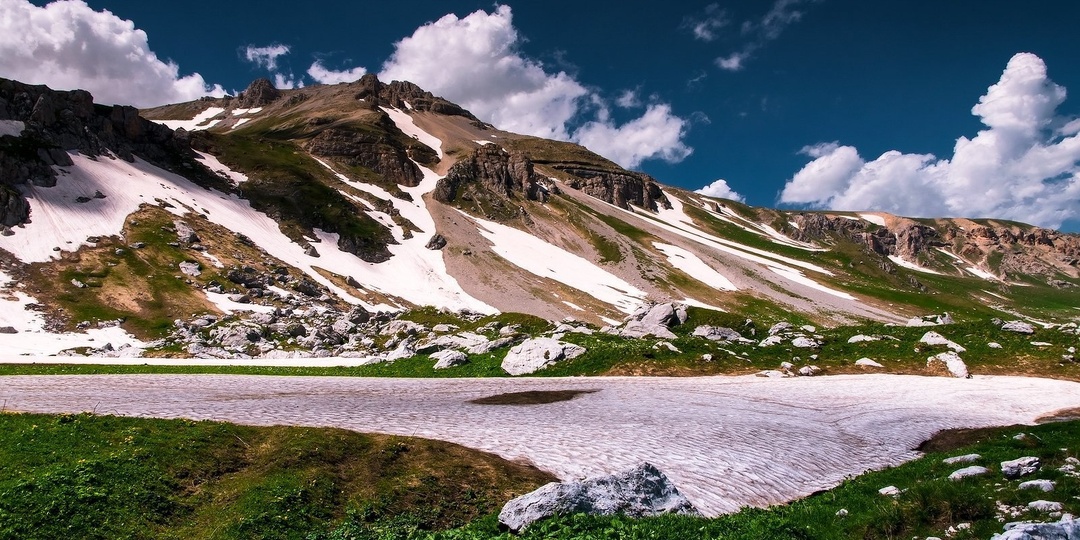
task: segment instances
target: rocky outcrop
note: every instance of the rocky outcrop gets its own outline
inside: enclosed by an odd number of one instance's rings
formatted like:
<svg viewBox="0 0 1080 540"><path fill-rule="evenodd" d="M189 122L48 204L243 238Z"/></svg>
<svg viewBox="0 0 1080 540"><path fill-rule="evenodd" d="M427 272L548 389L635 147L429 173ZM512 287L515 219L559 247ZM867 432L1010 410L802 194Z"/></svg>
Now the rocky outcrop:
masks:
<svg viewBox="0 0 1080 540"><path fill-rule="evenodd" d="M650 463L644 463L634 468L615 475L592 478L576 482L550 483L537 490L509 501L499 513L499 526L516 533L522 531L535 522L556 515L583 513L598 515L622 514L635 518L667 514L700 515L699 511L686 499L663 473Z"/></svg>
<svg viewBox="0 0 1080 540"><path fill-rule="evenodd" d="M1075 520L1072 515L1065 515L1057 522L1042 523L1030 522L1010 523L1005 526L1006 531L1001 534L995 534L991 540L1042 540L1046 539L1067 540L1080 540L1080 521Z"/></svg>
<svg viewBox="0 0 1080 540"><path fill-rule="evenodd" d="M134 107L94 105L91 93L82 90L56 91L42 85L29 85L6 79L0 79L0 120L22 121L25 127L19 137L0 136L0 223L8 226L22 223L28 218L28 207L13 187L29 183L44 186L55 185L55 172L51 166L68 166L72 163L66 152L77 151L92 157L110 153L130 162L136 156L166 168L179 164L192 162L190 142L185 133L175 133L166 126L143 119Z"/></svg>
<svg viewBox="0 0 1080 540"><path fill-rule="evenodd" d="M426 111L449 116L461 116L480 124L479 120L468 111L457 105L443 98L435 96L412 83L405 81L394 81L388 84L384 84L373 74L367 74L353 84L360 88L355 97L371 104L372 108L385 107L409 110Z"/></svg>
<svg viewBox="0 0 1080 540"><path fill-rule="evenodd" d="M547 200L548 192L541 184L529 158L520 153L510 153L495 145L486 145L477 149L469 156L458 161L450 170L445 178L438 181L434 194L435 199L441 202L450 203L462 198L470 186L474 185L506 198L521 197L525 199L542 202Z"/></svg>
<svg viewBox="0 0 1080 540"><path fill-rule="evenodd" d="M417 186L423 177L421 171L410 159L409 151L386 134L373 131L364 131L330 128L322 131L306 143L306 148L314 155L333 159L349 165L366 167L382 175L387 179L395 183L411 187Z"/></svg>
<svg viewBox="0 0 1080 540"><path fill-rule="evenodd" d="M586 348L549 338L534 338L526 341L510 349L500 367L509 374L514 376L530 374L555 364L560 361L575 358L586 352Z"/></svg>
<svg viewBox="0 0 1080 540"><path fill-rule="evenodd" d="M266 106L281 98L281 93L273 84L269 79L263 78L255 80L241 93L237 97L237 106L240 108L254 108Z"/></svg>
<svg viewBox="0 0 1080 540"><path fill-rule="evenodd" d="M671 205L656 180L646 174L622 170L610 170L579 164L553 163L552 167L575 177L566 183L571 187L577 189L593 197L627 210L632 205L654 211L663 208L671 209Z"/></svg>

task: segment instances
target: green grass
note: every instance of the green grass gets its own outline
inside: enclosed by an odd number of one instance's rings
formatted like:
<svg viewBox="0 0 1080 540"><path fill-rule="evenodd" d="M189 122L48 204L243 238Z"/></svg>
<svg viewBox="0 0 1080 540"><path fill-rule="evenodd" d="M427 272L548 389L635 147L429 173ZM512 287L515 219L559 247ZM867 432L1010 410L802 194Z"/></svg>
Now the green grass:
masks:
<svg viewBox="0 0 1080 540"><path fill-rule="evenodd" d="M434 530L458 526L497 509L507 498L533 489L551 478L534 469L448 443L411 438L360 434L342 430L283 427L260 428L219 423L72 415L0 414L0 539L227 538L303 539L347 520L380 525L406 517L414 530Z"/></svg>

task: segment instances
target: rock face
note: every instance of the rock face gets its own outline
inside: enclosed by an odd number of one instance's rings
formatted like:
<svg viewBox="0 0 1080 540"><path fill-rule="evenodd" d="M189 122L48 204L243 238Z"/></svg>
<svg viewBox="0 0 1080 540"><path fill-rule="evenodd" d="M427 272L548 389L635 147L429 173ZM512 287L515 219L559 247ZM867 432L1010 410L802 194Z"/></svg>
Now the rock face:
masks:
<svg viewBox="0 0 1080 540"><path fill-rule="evenodd" d="M549 191L540 184L540 179L534 171L533 163L522 153L510 153L495 145L485 145L475 150L469 157L460 160L452 167L445 178L439 180L434 193L435 199L445 203L453 202L472 195L470 187L479 187L505 198L521 197L527 200L546 202Z"/></svg>
<svg viewBox="0 0 1080 540"><path fill-rule="evenodd" d="M28 218L29 207L16 187L25 184L55 186L55 172L52 166L69 166L73 164L66 152L77 151L90 156L99 156L109 152L129 162L136 156L166 168L182 163L196 163L186 134L174 132L166 126L143 119L135 108L124 106L95 106L92 95L84 90L54 91L43 85L30 85L0 78L0 120L12 120L25 123L20 137L0 136L0 225L9 226L23 223Z"/></svg>
<svg viewBox="0 0 1080 540"><path fill-rule="evenodd" d="M668 329L671 327L684 323L688 318L686 305L677 303L662 303L658 304L646 304L629 316L622 327L615 332L619 335L625 337L639 338L649 336L665 339L674 339L678 337Z"/></svg>
<svg viewBox="0 0 1080 540"><path fill-rule="evenodd" d="M1013 479L1033 474L1039 470L1041 464L1039 458L1032 456L1028 456L1013 460L1001 462L1001 471L1004 476L1009 479Z"/></svg>
<svg viewBox="0 0 1080 540"><path fill-rule="evenodd" d="M667 514L699 515L698 511L657 468L647 462L633 469L616 475L587 479L579 482L551 483L535 491L509 501L499 513L499 525L516 533L523 530L536 521L559 514L582 513L597 515L624 514L634 518Z"/></svg>
<svg viewBox="0 0 1080 540"><path fill-rule="evenodd" d="M263 107L272 103L281 97L281 93L273 84L269 79L261 78L253 81L238 97L238 106L241 108L250 108Z"/></svg>
<svg viewBox="0 0 1080 540"><path fill-rule="evenodd" d="M484 125L468 111L445 99L434 95L409 82L395 81L385 85L373 74L366 74L354 84L360 88L355 97L370 103L373 108L381 106L406 110L426 111L449 116L461 116L469 119L479 125Z"/></svg>
<svg viewBox="0 0 1080 540"><path fill-rule="evenodd" d="M1026 522L1007 524L1005 533L993 535L992 540L1080 540L1080 521L1075 520L1072 516L1063 516L1059 522L1042 523Z"/></svg>
<svg viewBox="0 0 1080 540"><path fill-rule="evenodd" d="M572 359L586 352L586 348L549 338L534 338L526 341L510 349L501 365L502 369L512 376L523 375L532 373L566 359Z"/></svg>
<svg viewBox="0 0 1080 540"><path fill-rule="evenodd" d="M411 187L417 186L422 179L422 174L419 169L411 160L407 149L394 141L385 133L329 128L322 131L306 144L307 149L316 156L332 158L348 165L365 167L382 175L396 183Z"/></svg>
<svg viewBox="0 0 1080 540"><path fill-rule="evenodd" d="M670 203L655 179L645 174L627 171L611 170L574 163L558 163L551 166L575 177L566 184L573 188L578 189L593 197L628 210L632 205L654 211L660 208L672 208Z"/></svg>

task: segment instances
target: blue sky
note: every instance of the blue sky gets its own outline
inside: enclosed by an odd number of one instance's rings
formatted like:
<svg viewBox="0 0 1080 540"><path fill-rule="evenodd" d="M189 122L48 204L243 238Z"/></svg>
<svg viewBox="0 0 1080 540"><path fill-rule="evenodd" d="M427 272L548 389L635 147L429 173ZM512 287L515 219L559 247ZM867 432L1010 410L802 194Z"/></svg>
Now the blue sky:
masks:
<svg viewBox="0 0 1080 540"><path fill-rule="evenodd" d="M94 0L46 13L43 1L1 0L2 11L36 17L29 36L63 19L84 45L78 53L54 43L27 50L28 36L0 38L0 76L39 79L55 87L97 85L130 101L187 95L220 85L224 91L242 90L251 79L275 74L298 85L316 82L307 72L316 61L326 70L408 75L424 87L464 104L501 127L575 140L672 185L696 189L721 179L750 204L768 206L890 210L905 214L1001 217L1080 230L1079 127L1070 124L1080 113L1080 98L1064 99L1064 88L1080 92L1080 34L1073 29L1080 16L1080 2L1047 0L959 2L955 1L771 0L767 1L667 2L634 9L619 1L510 1L501 8L489 2L322 2L315 8L287 1L173 2ZM85 67L122 54L126 45L176 66L176 73L165 73L162 87L142 89L126 82L163 76L160 66L110 72ZM270 65L248 60L248 48L289 47ZM56 62L56 69L42 68L42 58L94 53L94 61ZM129 41L93 47L95 38L129 34ZM1000 81L999 89L978 117L971 110ZM472 72L483 57L504 67ZM953 153L959 136L975 141L966 151ZM148 43L142 44L124 21L145 32ZM1024 127L1009 120L1025 115ZM1022 108L1033 100L1046 106Z"/></svg>

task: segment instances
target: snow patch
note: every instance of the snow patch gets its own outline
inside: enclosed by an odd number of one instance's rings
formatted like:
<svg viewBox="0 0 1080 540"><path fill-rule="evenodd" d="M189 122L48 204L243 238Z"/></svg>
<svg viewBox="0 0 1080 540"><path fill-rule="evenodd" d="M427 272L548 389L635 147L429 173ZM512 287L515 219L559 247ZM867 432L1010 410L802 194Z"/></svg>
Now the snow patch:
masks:
<svg viewBox="0 0 1080 540"><path fill-rule="evenodd" d="M693 278L713 288L725 291L735 291L739 289L727 278L708 265L693 253L685 249L672 245L653 241L653 246L659 250L665 255L672 266L684 272Z"/></svg>
<svg viewBox="0 0 1080 540"><path fill-rule="evenodd" d="M443 157L442 144L441 140L416 126L412 117L408 114L397 109L393 109L384 107L379 107L386 113L387 113L401 131L433 149L441 161Z"/></svg>
<svg viewBox="0 0 1080 540"><path fill-rule="evenodd" d="M930 274L941 275L941 272L921 266L913 262L908 261L896 255L891 255L887 258L898 266L912 270Z"/></svg>
<svg viewBox="0 0 1080 540"><path fill-rule="evenodd" d="M224 294L205 291L207 298L221 311L226 314L231 314L238 311L246 311L264 313L271 313L275 311L275 307L271 306L247 303L242 303L231 300L228 295Z"/></svg>
<svg viewBox="0 0 1080 540"><path fill-rule="evenodd" d="M250 177L240 172L232 170L223 164L213 155L206 153L195 151L205 166L209 168L212 172L230 180L235 184L240 184L248 181Z"/></svg>
<svg viewBox="0 0 1080 540"><path fill-rule="evenodd" d="M248 118L244 118L236 121L230 129L231 130L237 129L238 128L249 121L251 120Z"/></svg>
<svg viewBox="0 0 1080 540"><path fill-rule="evenodd" d="M472 142L474 142L482 146L488 145L490 144L494 144L494 142L493 141L485 140L475 140Z"/></svg>
<svg viewBox="0 0 1080 540"><path fill-rule="evenodd" d="M480 234L492 243L492 251L513 264L535 275L554 280L581 291L626 313L633 313L641 304L646 297L646 293L585 259L517 229L471 216L462 212L461 215L477 223Z"/></svg>
<svg viewBox="0 0 1080 540"><path fill-rule="evenodd" d="M566 305L575 310L585 312L583 311L587 311L585 309L571 302L567 301L562 301L562 303Z"/></svg>
<svg viewBox="0 0 1080 540"><path fill-rule="evenodd" d="M935 248L940 252L955 260L963 265L963 269L982 279L992 281L1000 281L998 276L983 270L973 265L966 260L959 256L942 248Z"/></svg>
<svg viewBox="0 0 1080 540"><path fill-rule="evenodd" d="M859 217L864 220L873 224L884 227L886 226L886 222L884 217L878 215L872 214L859 214Z"/></svg>
<svg viewBox="0 0 1080 540"><path fill-rule="evenodd" d="M25 128L25 124L21 121L11 120L0 120L0 137L7 136L20 137Z"/></svg>
<svg viewBox="0 0 1080 540"><path fill-rule="evenodd" d="M155 120L155 122L165 125L174 130L182 128L188 131L192 131L205 130L213 127L222 121L220 119L211 121L211 119L226 111L224 108L216 107L210 107L189 120Z"/></svg>
<svg viewBox="0 0 1080 540"><path fill-rule="evenodd" d="M857 299L848 293L829 288L813 280L808 278L800 272L794 269L775 265L772 265L767 267L773 272L789 280L846 300L854 301Z"/></svg>

